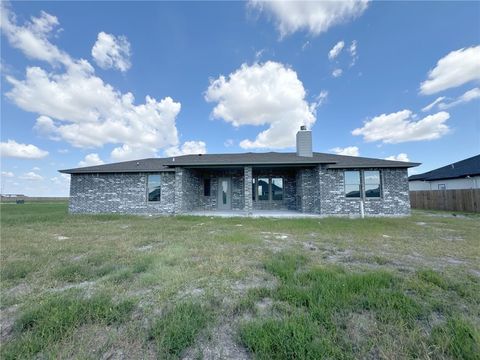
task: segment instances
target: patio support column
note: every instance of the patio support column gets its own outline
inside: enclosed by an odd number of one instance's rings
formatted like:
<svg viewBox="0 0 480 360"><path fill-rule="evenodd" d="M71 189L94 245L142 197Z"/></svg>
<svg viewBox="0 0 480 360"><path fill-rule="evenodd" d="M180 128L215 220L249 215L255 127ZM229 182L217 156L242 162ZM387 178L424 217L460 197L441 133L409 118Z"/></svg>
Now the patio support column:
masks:
<svg viewBox="0 0 480 360"><path fill-rule="evenodd" d="M252 190L252 167L250 166L245 166L244 169L244 209L247 214L251 214L253 209Z"/></svg>

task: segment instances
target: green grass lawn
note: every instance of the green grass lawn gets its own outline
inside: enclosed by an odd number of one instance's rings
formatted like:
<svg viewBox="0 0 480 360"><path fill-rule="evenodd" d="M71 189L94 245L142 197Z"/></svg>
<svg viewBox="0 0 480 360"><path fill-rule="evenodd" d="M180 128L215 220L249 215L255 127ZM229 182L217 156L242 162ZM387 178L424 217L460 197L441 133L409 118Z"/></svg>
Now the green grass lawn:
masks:
<svg viewBox="0 0 480 360"><path fill-rule="evenodd" d="M23 205L1 204L1 359L36 358L73 358L252 359L411 359L480 359L480 217L476 215L416 211L408 218L342 219L253 219L249 218L96 216L68 215L66 203L28 203Z"/></svg>

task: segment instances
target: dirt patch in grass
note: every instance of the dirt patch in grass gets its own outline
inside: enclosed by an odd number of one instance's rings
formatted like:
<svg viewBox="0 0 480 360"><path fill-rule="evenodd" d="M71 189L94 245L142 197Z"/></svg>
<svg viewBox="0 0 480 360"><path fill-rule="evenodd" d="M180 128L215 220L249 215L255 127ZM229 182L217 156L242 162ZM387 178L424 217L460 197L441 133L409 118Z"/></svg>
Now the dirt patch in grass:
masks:
<svg viewBox="0 0 480 360"><path fill-rule="evenodd" d="M251 359L246 349L238 343L236 331L231 327L236 323L230 318L226 318L224 319L220 319L219 324L209 330L208 334L203 336L189 349L186 352L181 358L185 360L206 359L214 360L229 359L244 360Z"/></svg>
<svg viewBox="0 0 480 360"><path fill-rule="evenodd" d="M29 294L32 290L30 285L26 283L21 283L7 290L4 295L11 297L20 297Z"/></svg>
<svg viewBox="0 0 480 360"><path fill-rule="evenodd" d="M0 343L3 344L9 339L14 329L15 318L18 312L18 305L13 305L13 306L3 309L0 314Z"/></svg>
<svg viewBox="0 0 480 360"><path fill-rule="evenodd" d="M95 281L85 281L78 283L70 284L60 287L54 288L50 291L55 292L62 292L73 289L80 289L84 290L83 295L87 297L90 297L92 293L94 287L97 282Z"/></svg>
<svg viewBox="0 0 480 360"><path fill-rule="evenodd" d="M377 322L374 314L368 311L364 311L360 313L352 313L347 317L346 324L346 333L348 337L351 341L355 347L359 348L373 336L378 330Z"/></svg>

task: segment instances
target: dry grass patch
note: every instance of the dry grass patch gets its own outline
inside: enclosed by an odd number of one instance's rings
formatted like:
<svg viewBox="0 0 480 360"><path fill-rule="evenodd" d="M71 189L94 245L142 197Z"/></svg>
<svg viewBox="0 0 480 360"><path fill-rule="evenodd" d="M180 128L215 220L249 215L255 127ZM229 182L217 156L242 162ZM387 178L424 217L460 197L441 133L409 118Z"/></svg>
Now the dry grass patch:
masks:
<svg viewBox="0 0 480 360"><path fill-rule="evenodd" d="M45 357L66 358L79 354L82 358L121 357L157 357L163 346L171 348L170 357L225 354L235 350L233 346L222 349L221 343L213 341L217 329L229 329L228 341L242 350L233 354L249 354L236 335L237 322L245 317L254 321L275 320L270 326L284 326L305 339L314 334L314 342L326 342L337 338L309 332L311 316L316 316L307 305L299 305L287 296L281 299L279 292L297 276L309 287L318 280L317 268L323 269L334 278L350 286L349 277L371 271L379 276L391 277L392 287L414 302L426 314L411 326L423 336L412 332L404 336L395 332L395 325L379 321L377 310L345 304L345 313L335 311L330 328L341 338L350 331L358 335L348 351L341 347L342 354L368 354L377 358L399 353L406 354L413 339L430 339L421 342L426 350L415 350L414 354L430 353L446 358L456 358L456 348L469 348L457 340L465 334L477 334L480 324L479 316L480 246L480 217L467 215L459 218L447 213L414 212L412 217L364 219L272 219L189 217L153 217L110 215L68 215L66 204L28 203L23 205L1 204L1 263L1 314L3 355L19 348L19 354L33 354L22 350L27 337ZM74 305L107 294L113 307L126 301L133 304L130 312L120 320L112 323L99 316L84 322L73 321L64 337L39 337L35 334L40 325L20 331L16 324L25 316L53 299L70 298ZM160 333L151 336L155 325L182 303L192 303L211 312L201 325L176 330L189 332L188 341L169 346ZM299 255L303 262L287 269L281 276L266 265L286 252ZM371 348L370 343L361 340L369 336L387 347ZM440 339L452 345L436 348ZM281 319L291 319L291 324L282 324ZM338 344L334 342L332 348L337 355ZM190 312L193 324L197 314ZM351 327L358 320L362 326ZM284 277L289 275L296 268L290 280Z"/></svg>

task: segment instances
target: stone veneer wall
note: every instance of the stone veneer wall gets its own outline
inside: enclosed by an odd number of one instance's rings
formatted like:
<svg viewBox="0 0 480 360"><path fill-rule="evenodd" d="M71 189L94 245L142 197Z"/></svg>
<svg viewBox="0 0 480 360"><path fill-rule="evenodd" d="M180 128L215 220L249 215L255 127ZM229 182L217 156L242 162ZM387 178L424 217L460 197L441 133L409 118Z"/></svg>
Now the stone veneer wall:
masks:
<svg viewBox="0 0 480 360"><path fill-rule="evenodd" d="M195 210L199 207L200 201L200 191L203 186L203 180L200 174L195 170L183 168L182 171L183 174L182 179L182 202L181 211L182 213L191 211ZM201 194L203 195L203 190Z"/></svg>
<svg viewBox="0 0 480 360"><path fill-rule="evenodd" d="M296 174L296 207L299 212L306 213L319 213L319 206L318 202L319 196L319 191L318 168L299 168Z"/></svg>
<svg viewBox="0 0 480 360"><path fill-rule="evenodd" d="M345 197L344 188L344 169L328 169L322 166L288 171L282 170L263 170L253 169L253 176L282 176L284 180L284 200L280 202L245 202L246 198L251 199L251 186L252 170L247 167L245 174L243 169L229 170L200 170L176 168L176 172L161 172L161 202L147 202L147 175L142 173L105 174L72 174L71 179L69 211L73 213L118 213L141 214L179 214L194 210L216 210L218 177L227 176L232 178L232 210L245 210L249 212L253 209L282 209L297 210L304 213L314 213L322 215L360 215L360 199L350 199ZM407 169L401 168L381 169L382 195L380 199L364 199L364 207L365 215L409 215L410 207ZM210 196L204 196L203 179L207 177L211 179L211 189Z"/></svg>
<svg viewBox="0 0 480 360"><path fill-rule="evenodd" d="M247 166L245 167L244 168L244 210L249 214L251 213L253 209L252 188L252 182L253 174L252 167L248 166Z"/></svg>
<svg viewBox="0 0 480 360"><path fill-rule="evenodd" d="M232 190L231 195L231 202L232 210L244 210L244 173L243 169L213 170L206 169L204 170L189 170L188 178L187 182L195 182L194 186L190 187L187 186L188 190L184 192L183 196L193 198L193 208L190 207L190 210L217 210L218 192L218 177L230 177ZM210 196L204 196L204 179L210 178Z"/></svg>
<svg viewBox="0 0 480 360"><path fill-rule="evenodd" d="M161 175L161 202L147 202L147 193L146 184L147 178L146 174L138 173L96 174L72 174L71 178L69 208L70 213L111 213L146 214L173 214L175 211L175 173L171 172L163 172Z"/></svg>
<svg viewBox="0 0 480 360"><path fill-rule="evenodd" d="M403 168L384 168L382 169L361 169L364 170L380 170L382 189L382 194L381 198L363 198L365 215L406 215L410 214L410 206L407 169ZM344 190L344 169L327 169L323 167L318 167L320 196L319 197L319 207L316 211L323 215L360 215L360 203L361 199L346 198ZM364 190L364 185L362 181L362 194Z"/></svg>

